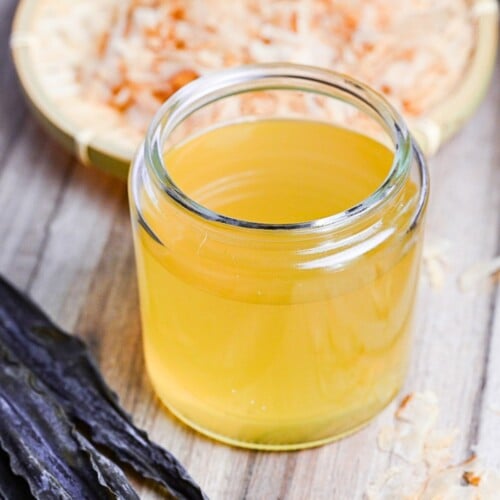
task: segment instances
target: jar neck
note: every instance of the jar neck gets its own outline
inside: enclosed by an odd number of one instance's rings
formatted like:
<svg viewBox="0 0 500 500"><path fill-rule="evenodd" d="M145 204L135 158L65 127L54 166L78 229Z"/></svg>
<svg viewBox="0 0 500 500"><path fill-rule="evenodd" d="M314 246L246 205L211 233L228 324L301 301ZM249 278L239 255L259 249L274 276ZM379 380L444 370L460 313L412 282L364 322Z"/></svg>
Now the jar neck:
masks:
<svg viewBox="0 0 500 500"><path fill-rule="evenodd" d="M281 231L295 232L302 235L336 231L373 218L388 205L394 202L408 178L412 165L416 165L420 178L420 191L419 198L410 227L417 225L427 198L427 174L422 156L412 139L404 122L397 112L378 94L361 83L347 76L316 68L291 64L261 64L222 71L200 78L184 87L167 101L158 112L148 132L142 151L148 175L157 192L202 222L221 224L227 229L234 228L238 233L242 230ZM165 144L184 121L210 105L231 97L259 91L296 91L345 103L366 115L378 124L384 132L394 151L393 161L388 175L376 191L358 204L342 212L311 221L286 224L271 224L254 222L227 217L199 204L179 188L171 177L165 158Z"/></svg>

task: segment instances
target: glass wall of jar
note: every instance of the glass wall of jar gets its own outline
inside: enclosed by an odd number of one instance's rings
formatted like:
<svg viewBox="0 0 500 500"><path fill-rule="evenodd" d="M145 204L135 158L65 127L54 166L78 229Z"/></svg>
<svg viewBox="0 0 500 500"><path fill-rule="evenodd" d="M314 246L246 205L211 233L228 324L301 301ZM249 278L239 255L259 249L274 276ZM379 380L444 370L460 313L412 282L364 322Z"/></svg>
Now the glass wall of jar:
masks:
<svg viewBox="0 0 500 500"><path fill-rule="evenodd" d="M134 162L130 176L130 198L139 285L145 358L149 376L160 399L181 420L207 435L231 444L260 449L295 449L324 443L358 429L389 403L401 387L407 367L422 236L422 222L428 194L428 179L424 160L400 116L381 96L350 77L315 68L284 64L235 68L206 76L182 88L160 109Z"/></svg>

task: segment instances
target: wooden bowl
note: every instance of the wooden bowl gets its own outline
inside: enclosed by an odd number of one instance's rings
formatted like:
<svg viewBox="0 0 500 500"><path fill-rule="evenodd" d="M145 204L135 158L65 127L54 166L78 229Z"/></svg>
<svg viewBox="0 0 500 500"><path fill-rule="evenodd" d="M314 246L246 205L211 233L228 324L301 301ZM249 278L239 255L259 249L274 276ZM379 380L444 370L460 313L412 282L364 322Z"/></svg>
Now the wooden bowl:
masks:
<svg viewBox="0 0 500 500"><path fill-rule="evenodd" d="M20 0L12 27L11 48L15 67L28 101L40 122L58 141L75 154L85 164L92 164L121 178L126 178L130 162L137 146L138 138L122 139L118 140L110 133L99 133L86 129L72 119L71 114L55 104L44 88L41 76L34 63L32 46L35 41L31 33L41 5L47 0ZM493 71L498 40L498 5L496 0L472 0L472 8L475 13L475 45L466 73L447 98L423 117L410 122L410 127L426 155L433 155L445 141L462 126L475 110L486 92ZM91 110L92 116L99 122L99 113L106 117L106 112L101 109Z"/></svg>

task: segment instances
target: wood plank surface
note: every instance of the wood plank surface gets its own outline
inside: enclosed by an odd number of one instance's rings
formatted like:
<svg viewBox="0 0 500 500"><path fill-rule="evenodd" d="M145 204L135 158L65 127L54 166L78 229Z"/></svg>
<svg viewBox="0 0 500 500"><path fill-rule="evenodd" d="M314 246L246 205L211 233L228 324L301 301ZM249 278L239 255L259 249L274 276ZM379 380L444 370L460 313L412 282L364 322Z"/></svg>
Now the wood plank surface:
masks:
<svg viewBox="0 0 500 500"><path fill-rule="evenodd" d="M145 374L141 345L138 299L125 184L94 169L81 166L57 145L39 127L25 106L8 53L8 33L16 1L2 0L0 10L0 272L30 293L60 325L86 338L105 375L139 425L147 429L155 440L174 452L213 499L270 500L334 499L339 500L361 500L368 484L391 464L391 456L378 450L376 443L379 428L392 419L395 403L360 432L337 443L306 451L289 453L258 453L234 449L211 441L186 428L161 407ZM473 448L490 465L500 469L500 297L496 286L488 281L465 294L458 286L459 275L472 264L500 254L500 65L484 103L466 127L431 161L432 192L427 221L427 244L446 239L450 245L443 288L434 289L422 278L411 368L405 392L428 389L437 393L442 409L439 425L459 429L456 459L465 458ZM142 499L162 498L160 494L137 482Z"/></svg>

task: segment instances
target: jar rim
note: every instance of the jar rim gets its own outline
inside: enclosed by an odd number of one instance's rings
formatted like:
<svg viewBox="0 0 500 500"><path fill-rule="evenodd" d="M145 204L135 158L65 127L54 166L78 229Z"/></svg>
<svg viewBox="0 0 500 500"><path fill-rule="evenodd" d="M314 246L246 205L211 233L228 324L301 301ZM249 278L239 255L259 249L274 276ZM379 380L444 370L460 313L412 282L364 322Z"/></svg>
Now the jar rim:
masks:
<svg viewBox="0 0 500 500"><path fill-rule="evenodd" d="M401 190L409 174L414 159L419 169L421 187L417 207L410 228L416 225L424 209L428 193L428 175L423 155L412 138L402 117L383 96L361 82L347 75L322 68L291 63L264 63L243 66L217 71L201 77L187 84L168 99L157 112L148 130L143 146L142 154L157 186L176 203L202 219L238 228L269 230L315 231L323 229L337 229L375 212ZM394 144L393 162L386 178L376 190L358 204L341 212L305 222L287 223L263 223L225 216L198 203L179 188L170 175L164 158L163 147L166 140L179 124L195 112L212 103L237 94L263 90L288 90L310 92L341 100L358 107L364 107L372 117L382 125Z"/></svg>

